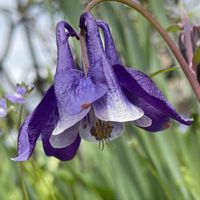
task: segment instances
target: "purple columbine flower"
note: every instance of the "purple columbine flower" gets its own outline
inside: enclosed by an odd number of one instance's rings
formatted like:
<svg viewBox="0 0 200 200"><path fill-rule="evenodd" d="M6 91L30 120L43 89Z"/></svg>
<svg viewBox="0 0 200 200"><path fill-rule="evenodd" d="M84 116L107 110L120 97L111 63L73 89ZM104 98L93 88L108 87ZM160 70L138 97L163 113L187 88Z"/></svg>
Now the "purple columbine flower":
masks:
<svg viewBox="0 0 200 200"><path fill-rule="evenodd" d="M69 37L78 36L71 26L65 22L59 22L56 29L57 51L58 56L56 73L54 79L54 83L47 91L39 104L31 114L26 118L19 131L18 144L18 156L12 160L21 161L29 159L35 147L38 137L41 136L44 150L47 156L54 156L61 160L71 160L76 153L80 143L79 129L82 123L82 119L88 114L92 103L103 96L107 91L107 86L102 82L97 79L101 79L101 72L99 72L99 65L94 66L94 69L89 71L87 78L82 71L78 70L74 62L68 41ZM100 74L97 78L95 73Z"/></svg>
<svg viewBox="0 0 200 200"><path fill-rule="evenodd" d="M6 98L13 103L20 104L24 104L25 102L25 100L24 95L25 95L27 90L26 89L25 87L21 86L17 86L16 90L14 94L9 94L5 95Z"/></svg>
<svg viewBox="0 0 200 200"><path fill-rule="evenodd" d="M7 114L7 108L6 99L2 98L1 100L0 98L0 118L2 118L6 116Z"/></svg>
<svg viewBox="0 0 200 200"><path fill-rule="evenodd" d="M82 70L78 70L74 62L68 41L69 37L78 36L71 26L65 22L58 23L56 30L56 35L58 55L56 73L54 79L54 83L48 90L35 110L26 118L19 131L18 144L18 157L13 160L22 161L29 159L35 147L37 139L41 135L44 150L47 156L54 156L61 160L69 160L73 158L76 153L80 143L81 137L92 142L107 141L115 138L122 134L123 130L123 122L132 122L141 127L153 127L162 130L168 123L170 117L175 119L184 124L191 124L191 120L185 120L177 113L173 109L167 102L149 78L141 72L129 71L120 65L120 60L117 55L110 33L104 29L106 45L104 50L100 37L97 23L93 16L89 13L84 13L80 19L80 26L86 33L86 40L89 60L88 73L84 74ZM122 71L122 78L117 74ZM107 27L102 25L99 21L99 27ZM129 82L123 79L127 79Z"/></svg>
<svg viewBox="0 0 200 200"><path fill-rule="evenodd" d="M169 127L169 119L171 118L176 120L186 125L190 125L193 121L190 119L185 119L177 113L171 105L166 100L161 92L156 86L153 82L148 76L141 72L132 68L127 68L122 65L114 44L108 25L102 21L98 21L98 26L101 27L104 33L105 45L104 51L106 55L107 59L107 64L102 65L104 69L105 76L109 76L107 80L109 83L111 79L112 80L110 75L113 74L113 79L117 79L117 84L120 85L121 90L128 100L130 102L142 109L144 113L143 117L133 122L136 125L149 131L160 131L168 127ZM99 48L98 52L102 51L102 46L100 36L97 30L96 34L87 34L87 40L89 55L91 62L98 62L100 55L97 54L97 48ZM86 13L81 17L88 19L85 23L83 19L82 25L84 22L87 32L97 29L97 25L93 17L90 13Z"/></svg>

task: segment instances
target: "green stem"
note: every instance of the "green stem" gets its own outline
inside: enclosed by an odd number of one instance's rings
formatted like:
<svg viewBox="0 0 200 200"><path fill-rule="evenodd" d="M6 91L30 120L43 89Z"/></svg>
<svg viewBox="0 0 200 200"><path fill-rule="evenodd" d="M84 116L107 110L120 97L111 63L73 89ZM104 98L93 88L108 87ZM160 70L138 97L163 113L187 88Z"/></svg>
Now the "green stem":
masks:
<svg viewBox="0 0 200 200"><path fill-rule="evenodd" d="M19 116L17 124L17 128L19 131L21 124L23 111L23 105L21 105L19 111Z"/></svg>
<svg viewBox="0 0 200 200"><path fill-rule="evenodd" d="M25 182L24 178L23 169L23 163L19 163L20 169L20 175L21 185L23 196L24 198L22 199L29 200L29 198ZM18 121L17 125L17 129L19 129L21 124L22 117L23 111L23 105L21 105L20 108Z"/></svg>
<svg viewBox="0 0 200 200"><path fill-rule="evenodd" d="M165 30L150 12L146 10L143 6L136 2L132 0L92 0L92 1L88 3L88 4L84 10L84 12L88 12L93 8L99 4L104 2L108 2L112 1L121 3L129 6L137 11L147 19L152 25L160 34L171 50L173 54L176 58L179 63L189 82L199 102L200 102L200 86L195 75L193 73L186 62L181 53L174 42Z"/></svg>
<svg viewBox="0 0 200 200"><path fill-rule="evenodd" d="M26 200L29 200L28 194L25 183L23 175L23 163L19 163L20 167L20 173L21 185L24 198L22 199Z"/></svg>

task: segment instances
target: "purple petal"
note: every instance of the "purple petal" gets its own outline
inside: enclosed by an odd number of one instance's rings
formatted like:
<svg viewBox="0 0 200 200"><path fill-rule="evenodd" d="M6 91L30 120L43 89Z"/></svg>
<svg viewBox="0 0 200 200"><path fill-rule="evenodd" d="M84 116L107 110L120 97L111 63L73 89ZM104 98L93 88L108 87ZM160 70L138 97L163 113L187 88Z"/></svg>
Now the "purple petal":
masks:
<svg viewBox="0 0 200 200"><path fill-rule="evenodd" d="M24 96L20 95L22 94L15 93L11 95L9 94L4 96L9 100L9 101L13 103L24 104L25 103L25 99Z"/></svg>
<svg viewBox="0 0 200 200"><path fill-rule="evenodd" d="M104 121L105 121L126 122L136 120L142 117L144 114L142 110L136 106L130 103L126 97L122 92L119 86L113 82L112 86L111 83L108 91L107 94L93 104L94 111L96 116L100 119Z"/></svg>
<svg viewBox="0 0 200 200"><path fill-rule="evenodd" d="M64 131L58 135L51 135L50 140L49 140L52 147L57 148L62 148L66 147L70 145L74 142L77 137L79 127L79 123L76 124L68 129Z"/></svg>
<svg viewBox="0 0 200 200"><path fill-rule="evenodd" d="M145 114L145 116L151 119L151 124L149 124L149 127L147 122L146 126L142 124L136 121L130 123L146 130L151 132L155 132L163 130L170 127L170 121L169 117L165 115L166 114L162 112L162 110L157 109L143 100L144 99L139 98L136 96L127 92L127 94L126 94L130 102L131 102L137 105L142 108ZM139 119L140 120L143 118Z"/></svg>
<svg viewBox="0 0 200 200"><path fill-rule="evenodd" d="M5 95L6 98L13 103L23 104L25 103L25 99L24 96L26 92L27 91L25 87L18 86L16 89L16 92L13 94L9 94Z"/></svg>
<svg viewBox="0 0 200 200"><path fill-rule="evenodd" d="M29 115L25 120L20 129L18 139L18 156L12 160L19 161L24 161L29 159L35 147L36 143L37 140L41 132L47 131L53 131L52 126L54 128L58 120L58 116L56 100L53 86L51 86L47 92L45 94L43 98L32 114Z"/></svg>
<svg viewBox="0 0 200 200"><path fill-rule="evenodd" d="M161 119L162 119L160 123L166 121L164 122L168 122L168 118L172 118L186 125L191 125L192 121L191 119L185 119L175 111L173 107L169 104L160 91L149 77L143 73L138 71L131 68L127 68L127 69L120 65L114 65L113 67L116 75L121 86L131 94L134 98L139 100L134 100L136 105L138 104L144 111L146 116L150 117L153 120L150 116L155 115L154 119L158 120L157 122L159 123L158 117L154 114L156 113L160 113ZM166 125L162 124L158 126L161 127L166 127ZM140 106L140 103L136 103L138 101L142 102ZM155 109L155 112L152 111Z"/></svg>
<svg viewBox="0 0 200 200"><path fill-rule="evenodd" d="M75 36L78 38L77 34L71 26L67 23L63 21L62 21L57 24L56 30L57 52L58 56L57 61L57 68L55 78L55 82L54 84L56 95L58 107L58 111L60 116L59 121L52 134L55 135L61 134L64 131L75 124L78 121L83 118L87 112L88 112L86 108L81 114L71 116L68 112L65 111L64 98L65 98L63 93L60 96L60 92L68 92L64 90L66 89L65 77L69 77L70 75L68 71L70 69L75 69L76 67L74 61L68 41L69 36ZM67 33L65 29L67 29Z"/></svg>
<svg viewBox="0 0 200 200"><path fill-rule="evenodd" d="M104 72L102 66L103 64L102 59L99 59L99 61L97 61L93 67L89 68L87 76L91 79L93 83L100 86L101 87L102 87L106 88L106 92L107 91L106 78L105 80Z"/></svg>
<svg viewBox="0 0 200 200"><path fill-rule="evenodd" d="M76 33L71 26L67 23L63 21L62 21L58 23L56 29L56 33L57 51L57 71L69 68L76 68L72 54L70 48L68 40L69 36L74 36L78 37ZM69 32L68 34L65 30L65 27Z"/></svg>
<svg viewBox="0 0 200 200"><path fill-rule="evenodd" d="M22 125L19 131L18 142L18 156L16 158L12 158L13 161L24 161L29 159L32 154L33 150L34 150L35 146L38 136L36 132L37 131L32 130L29 128L29 124L31 119L31 115L29 115L25 120ZM30 143L29 138L29 137L33 139L32 140Z"/></svg>
<svg viewBox="0 0 200 200"><path fill-rule="evenodd" d="M7 108L6 99L2 98L1 100L0 98L0 118L2 118L6 116L7 114Z"/></svg>
<svg viewBox="0 0 200 200"><path fill-rule="evenodd" d="M60 106L58 107L59 113L59 120L57 124L54 128L52 132L52 135L57 136L61 134L71 127L73 126L83 118L84 118L85 114L86 116L90 109L90 108L85 109L85 110L80 113L72 115L73 114L66 113L66 110L65 112L64 107Z"/></svg>
<svg viewBox="0 0 200 200"><path fill-rule="evenodd" d="M76 114L88 109L93 102L100 98L105 94L107 90L106 86L102 84L94 83L94 81L89 76L87 79L82 71L70 69L72 70L64 70L55 74L55 88L57 99L59 103L59 106L62 106L62 108L66 113L75 114ZM67 75L62 75L65 74Z"/></svg>
<svg viewBox="0 0 200 200"><path fill-rule="evenodd" d="M79 133L76 138L72 144L64 148L53 148L50 143L49 140L50 139L44 139L42 140L43 144L43 147L45 152L47 156L53 156L63 161L71 160L75 155L76 154L80 144L81 139L80 138Z"/></svg>
<svg viewBox="0 0 200 200"><path fill-rule="evenodd" d="M103 81L101 76L93 73L99 73L99 63L97 63L95 67L89 73L87 79L81 71L73 69L69 70L63 70L56 73L55 78L55 86L57 99L58 103L58 107L60 118L58 123L52 134L53 135L59 135L67 129L75 124L83 118L88 113L90 109L90 105L95 101L103 96L107 92L107 87ZM64 77L63 74L67 74Z"/></svg>
<svg viewBox="0 0 200 200"><path fill-rule="evenodd" d="M170 119L170 118L157 109L156 109L153 107L149 105L147 107L147 104L145 103L142 104L142 101L140 104L143 109L144 107L144 112L146 113L149 118L151 118L152 122L150 126L146 127L143 127L139 125L136 125L148 131L153 132L161 131L166 129L170 127L171 126Z"/></svg>
<svg viewBox="0 0 200 200"><path fill-rule="evenodd" d="M72 37L76 37L76 39L79 39L79 35L77 33L70 24L65 21L60 21L57 25L56 30L57 42L64 41L66 38L65 32L66 33L64 30L65 29L67 30L69 35Z"/></svg>
<svg viewBox="0 0 200 200"><path fill-rule="evenodd" d="M107 57L110 62L111 65L117 64L121 64L121 61L118 55L113 39L111 34L110 29L107 23L106 23L102 20L97 20L97 22L98 26L102 29L104 36L105 52Z"/></svg>
<svg viewBox="0 0 200 200"><path fill-rule="evenodd" d="M93 106L95 114L98 118L104 121L110 121L121 122L132 121L138 119L143 116L143 111L129 102L124 94L121 89L117 81L114 73L111 67L107 61L106 59L102 59L102 65L104 76L105 81L107 85L108 89L107 93L100 99L93 103Z"/></svg>
<svg viewBox="0 0 200 200"><path fill-rule="evenodd" d="M16 93L20 95L24 96L27 90L25 87L18 86L16 90Z"/></svg>
<svg viewBox="0 0 200 200"><path fill-rule="evenodd" d="M85 30L86 32L86 41L88 53L88 57L90 65L90 67L95 66L96 62L97 63L104 53L103 46L101 41L100 36L97 25L95 19L92 15L91 13L83 13L80 18L80 25L79 23L80 28Z"/></svg>
<svg viewBox="0 0 200 200"><path fill-rule="evenodd" d="M106 90L105 86L102 84L96 85L98 84L93 82L97 81L89 78L86 79L84 74L81 71L73 69L76 66L71 67L67 67L68 59L72 64L73 59L68 45L68 50L64 50L63 48L66 48L66 45L62 46L67 42L66 33L62 31L64 31L64 23L62 22L57 25L57 36L58 52L61 51L58 54L58 69L55 76L55 82L54 82L59 111L60 119L58 126L54 131L52 135L56 135L62 132L68 128L72 126L82 119L88 112L90 108L91 103L105 94ZM62 52L69 52L63 56Z"/></svg>
<svg viewBox="0 0 200 200"><path fill-rule="evenodd" d="M104 75L105 82L108 88L108 91L102 98L95 102L93 104L95 115L100 119L104 121L112 121L119 122L132 121L138 119L143 116L143 111L129 102L123 93L117 81L114 73L112 67L107 59L103 49L97 24L95 18L89 13L85 13L81 16L80 23L80 27L86 31L86 44L87 44L89 60L92 69L96 64L96 63L101 62L102 64L101 74L105 74Z"/></svg>
<svg viewBox="0 0 200 200"><path fill-rule="evenodd" d="M143 128L150 127L152 125L152 121L151 118L150 118L145 115L143 117L139 119L132 122L131 121L132 124Z"/></svg>

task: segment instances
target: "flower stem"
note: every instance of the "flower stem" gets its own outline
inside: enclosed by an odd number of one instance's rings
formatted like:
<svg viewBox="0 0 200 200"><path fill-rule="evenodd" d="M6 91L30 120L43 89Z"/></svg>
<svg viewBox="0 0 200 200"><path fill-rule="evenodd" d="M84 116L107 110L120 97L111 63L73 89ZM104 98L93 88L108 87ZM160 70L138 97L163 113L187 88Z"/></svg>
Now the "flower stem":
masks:
<svg viewBox="0 0 200 200"><path fill-rule="evenodd" d="M21 185L22 189L23 197L24 200L29 200L29 198L27 190L24 179L23 170L23 163L19 163L20 167L20 173Z"/></svg>
<svg viewBox="0 0 200 200"><path fill-rule="evenodd" d="M87 77L88 70L89 66L89 62L87 52L87 50L85 38L85 34L84 30L81 29L80 32L80 42L82 57L83 61L83 65L85 76Z"/></svg>
<svg viewBox="0 0 200 200"><path fill-rule="evenodd" d="M143 6L136 2L132 0L91 0L93 1L89 2L87 6L85 7L84 12L88 12L97 5L104 2L108 2L112 1L121 3L129 6L137 11L147 19L152 25L160 34L171 50L173 54L176 58L179 63L189 82L199 102L200 102L200 86L198 82L196 77L189 67L187 63L183 57L181 53L174 42L165 30L150 12L146 10Z"/></svg>

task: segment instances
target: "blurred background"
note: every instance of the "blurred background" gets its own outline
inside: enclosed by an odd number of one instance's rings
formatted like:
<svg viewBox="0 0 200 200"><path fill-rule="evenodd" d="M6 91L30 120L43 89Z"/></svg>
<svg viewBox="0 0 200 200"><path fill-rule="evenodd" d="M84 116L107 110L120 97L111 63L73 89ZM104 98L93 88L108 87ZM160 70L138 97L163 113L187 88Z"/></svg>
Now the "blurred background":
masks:
<svg viewBox="0 0 200 200"><path fill-rule="evenodd" d="M193 116L195 121L191 127L186 127L173 122L172 127L165 131L158 133L149 133L127 124L123 136L113 141L111 147L106 145L103 151L99 150L98 145L82 141L78 153L72 161L62 162L54 158L45 156L40 141L37 142L37 146L31 159L23 163L16 163L9 159L16 156L16 150L18 130L19 125L26 115L31 112L41 99L42 95L51 84L56 65L56 52L55 29L57 23L63 19L67 21L78 30L79 17L87 1L83 0L0 0L0 98L15 91L17 83L23 82L31 87L36 87L27 97L21 117L19 113L21 109L19 105L11 105L8 101L9 113L5 118L0 118L0 200L7 200L113 200L200 200L200 132L199 107L184 75L180 69L157 75L153 79L178 111L186 116ZM162 69L179 66L160 36L145 19L133 10L118 3L104 3L93 10L94 16L106 20L109 24L119 52L125 66L131 66L150 74ZM157 18L164 28L177 23L181 22L181 9L177 0L141 0L140 2ZM192 24L200 24L200 0L182 0ZM81 64L79 44L71 39L74 57ZM178 30L168 29L173 39L177 42Z"/></svg>

